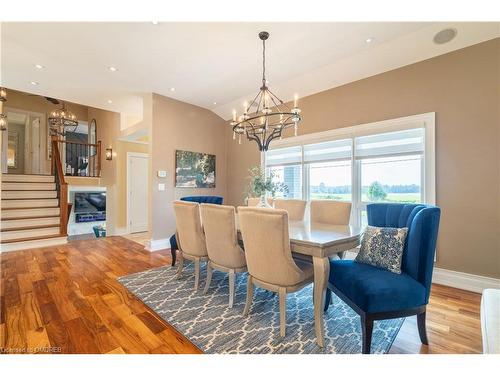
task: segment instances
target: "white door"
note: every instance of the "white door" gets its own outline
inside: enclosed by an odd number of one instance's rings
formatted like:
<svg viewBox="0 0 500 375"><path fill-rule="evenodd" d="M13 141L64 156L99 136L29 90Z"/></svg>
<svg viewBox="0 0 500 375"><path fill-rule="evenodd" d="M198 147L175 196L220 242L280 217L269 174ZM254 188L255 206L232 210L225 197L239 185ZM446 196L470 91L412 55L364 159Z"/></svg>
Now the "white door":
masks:
<svg viewBox="0 0 500 375"><path fill-rule="evenodd" d="M149 163L147 154L133 153L127 153L127 170L128 192L128 224L130 233L142 232L148 230L148 198L149 194L148 187L148 171Z"/></svg>

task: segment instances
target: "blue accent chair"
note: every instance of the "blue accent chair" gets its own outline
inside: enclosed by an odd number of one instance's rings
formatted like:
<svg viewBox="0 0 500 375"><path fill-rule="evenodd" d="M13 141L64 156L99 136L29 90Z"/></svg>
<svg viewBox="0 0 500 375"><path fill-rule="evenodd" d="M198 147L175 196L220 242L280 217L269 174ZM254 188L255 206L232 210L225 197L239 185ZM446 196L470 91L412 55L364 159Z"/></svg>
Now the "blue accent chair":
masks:
<svg viewBox="0 0 500 375"><path fill-rule="evenodd" d="M428 302L430 293L435 251L440 217L440 208L433 206L421 204L391 204L382 203L367 205L368 224L377 227L409 227L402 259L402 274L396 274L386 270L365 264L357 263L351 260L331 260L330 265L330 272L325 304L325 312L330 304L332 291L360 315L362 330L362 354L369 354L374 321L417 315L418 330L421 342L428 345L425 323L426 317L426 306Z"/></svg>
<svg viewBox="0 0 500 375"><path fill-rule="evenodd" d="M219 196L186 196L179 199L185 201L201 203L205 203L223 205L223 197ZM170 237L169 241L171 246L172 266L174 266L176 261L176 250L178 250L178 245L176 239L175 234Z"/></svg>

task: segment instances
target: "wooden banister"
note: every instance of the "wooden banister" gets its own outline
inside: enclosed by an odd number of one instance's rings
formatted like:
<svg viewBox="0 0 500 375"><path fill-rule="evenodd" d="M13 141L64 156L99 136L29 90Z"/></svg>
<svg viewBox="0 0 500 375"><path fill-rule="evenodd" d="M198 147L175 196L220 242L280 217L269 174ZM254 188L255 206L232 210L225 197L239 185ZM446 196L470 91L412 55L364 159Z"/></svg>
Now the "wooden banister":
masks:
<svg viewBox="0 0 500 375"><path fill-rule="evenodd" d="M64 173L63 173L61 157L58 143L60 142L56 137L52 137L52 173L55 177L57 191L58 193L60 213L60 235L67 235L67 226L69 218L68 201L68 185L65 179Z"/></svg>

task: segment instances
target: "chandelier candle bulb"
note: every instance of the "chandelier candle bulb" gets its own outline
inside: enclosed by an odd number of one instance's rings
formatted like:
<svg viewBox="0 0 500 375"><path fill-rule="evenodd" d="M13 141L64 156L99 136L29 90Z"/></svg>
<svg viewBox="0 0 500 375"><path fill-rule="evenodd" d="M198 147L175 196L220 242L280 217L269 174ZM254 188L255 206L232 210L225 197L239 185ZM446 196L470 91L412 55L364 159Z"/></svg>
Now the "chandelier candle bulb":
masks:
<svg viewBox="0 0 500 375"><path fill-rule="evenodd" d="M241 134L239 134L238 137L238 144L241 145Z"/></svg>

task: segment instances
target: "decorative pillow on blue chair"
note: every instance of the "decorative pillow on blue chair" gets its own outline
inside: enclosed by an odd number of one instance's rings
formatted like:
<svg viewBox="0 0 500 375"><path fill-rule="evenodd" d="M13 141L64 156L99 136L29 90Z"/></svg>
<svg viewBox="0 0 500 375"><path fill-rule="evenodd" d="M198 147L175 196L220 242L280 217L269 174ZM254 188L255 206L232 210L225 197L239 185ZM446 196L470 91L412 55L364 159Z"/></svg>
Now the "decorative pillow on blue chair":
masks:
<svg viewBox="0 0 500 375"><path fill-rule="evenodd" d="M381 227L367 226L363 235L360 250L355 260L357 263L362 263L381 268L386 269L394 273L400 274L403 251L408 230L408 228L401 228Z"/></svg>

